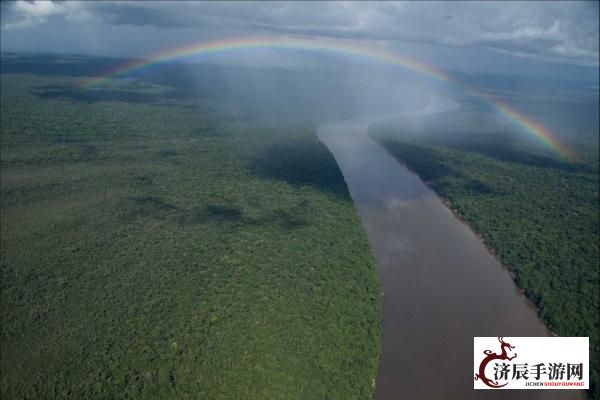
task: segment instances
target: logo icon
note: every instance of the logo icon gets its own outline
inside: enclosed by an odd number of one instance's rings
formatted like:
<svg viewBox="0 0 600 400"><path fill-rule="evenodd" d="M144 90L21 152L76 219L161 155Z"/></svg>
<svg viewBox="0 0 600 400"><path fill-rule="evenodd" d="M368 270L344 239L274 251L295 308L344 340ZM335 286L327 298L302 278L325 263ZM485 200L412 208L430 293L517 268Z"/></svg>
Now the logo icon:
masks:
<svg viewBox="0 0 600 400"><path fill-rule="evenodd" d="M475 389L493 390L514 389L561 389L580 390L589 388L589 337L563 337L553 336L551 337L507 337L474 337L473 369L474 375L473 384Z"/></svg>
<svg viewBox="0 0 600 400"><path fill-rule="evenodd" d="M500 353L496 354L490 350L486 350L483 352L486 356L480 364L479 368L479 372L475 374L474 381L480 380L486 385L492 388L499 388L507 385L508 382L500 385L498 381L494 381L486 377L485 372L486 367L489 362L496 360L507 360L509 361L517 357L517 354L514 354L511 358L508 354L507 348L511 351L515 349L515 346L513 346L508 343L504 342L503 337L498 337L498 341L500 342Z"/></svg>

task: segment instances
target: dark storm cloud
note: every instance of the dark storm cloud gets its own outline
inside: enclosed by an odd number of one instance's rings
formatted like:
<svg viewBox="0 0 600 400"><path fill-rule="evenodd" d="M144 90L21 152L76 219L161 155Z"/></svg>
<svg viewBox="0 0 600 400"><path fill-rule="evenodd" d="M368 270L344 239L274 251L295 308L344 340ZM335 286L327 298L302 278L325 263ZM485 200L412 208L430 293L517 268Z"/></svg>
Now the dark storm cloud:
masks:
<svg viewBox="0 0 600 400"><path fill-rule="evenodd" d="M431 44L448 47L485 47L517 55L564 61L598 64L598 2L491 2L336 2L158 2L91 2L13 2L2 4L2 29L27 29L39 24L45 24L50 29L63 29L58 21L79 25L94 23L98 26L129 26L170 30L204 30L216 35L240 35L281 34L361 40L375 40L395 44L403 42Z"/></svg>
<svg viewBox="0 0 600 400"><path fill-rule="evenodd" d="M121 25L148 26L154 26L166 28L180 27L183 23L182 18L178 18L177 13L170 12L167 5L163 11L155 8L139 6L134 4L118 3L99 2L94 4L89 5L90 11L98 15L106 24Z"/></svg>

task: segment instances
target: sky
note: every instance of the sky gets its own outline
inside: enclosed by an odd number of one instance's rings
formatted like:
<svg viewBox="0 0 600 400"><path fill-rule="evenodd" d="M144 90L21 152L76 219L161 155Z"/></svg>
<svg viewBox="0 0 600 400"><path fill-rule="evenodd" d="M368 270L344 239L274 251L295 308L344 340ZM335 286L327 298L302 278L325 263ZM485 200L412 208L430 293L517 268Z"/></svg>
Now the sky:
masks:
<svg viewBox="0 0 600 400"><path fill-rule="evenodd" d="M134 1L1 1L0 45L3 51L35 51L86 54L122 57L146 57L152 53L187 44L226 38L257 37L299 37L313 40L326 39L368 47L377 46L441 68L465 71L532 74L544 73L553 76L565 77L580 73L597 75L599 60L598 1L554 1L496 2L492 1L406 2L273 2ZM315 56L281 54L267 49L254 53L218 54L205 61L232 63L248 61L265 64L306 63L315 62Z"/></svg>

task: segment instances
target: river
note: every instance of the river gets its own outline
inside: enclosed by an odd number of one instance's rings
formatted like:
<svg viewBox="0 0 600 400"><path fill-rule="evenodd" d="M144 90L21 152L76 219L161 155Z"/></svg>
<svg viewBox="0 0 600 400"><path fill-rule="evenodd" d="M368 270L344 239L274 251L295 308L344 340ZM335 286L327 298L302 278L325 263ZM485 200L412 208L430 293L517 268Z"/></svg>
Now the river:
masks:
<svg viewBox="0 0 600 400"><path fill-rule="evenodd" d="M450 99L434 96L425 108L400 114L342 121L321 126L318 131L319 138L333 154L344 176L375 258L383 295L383 329L381 358L376 382L375 399L439 400L444 399L564 399L583 398L582 391L562 390L473 390L473 336L551 336L531 303L516 287L508 271L493 257L475 234L457 218L423 182L368 135L368 127L375 122L404 115L436 113L457 109L460 105Z"/></svg>

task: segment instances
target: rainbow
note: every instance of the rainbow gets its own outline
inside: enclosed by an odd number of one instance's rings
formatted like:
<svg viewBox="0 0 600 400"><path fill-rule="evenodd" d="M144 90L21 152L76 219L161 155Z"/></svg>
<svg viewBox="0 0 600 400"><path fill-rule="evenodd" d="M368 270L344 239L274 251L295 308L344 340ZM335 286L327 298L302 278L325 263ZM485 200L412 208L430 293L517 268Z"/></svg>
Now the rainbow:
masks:
<svg viewBox="0 0 600 400"><path fill-rule="evenodd" d="M482 98L486 99L488 103L493 105L495 109L525 131L530 133L541 141L547 146L553 149L561 156L568 161L574 162L578 162L579 160L575 152L571 148L560 141L558 137L538 122L520 112L504 103L497 100L492 101L491 102L487 96L479 96Z"/></svg>
<svg viewBox="0 0 600 400"><path fill-rule="evenodd" d="M139 71L153 66L172 62L194 56L198 56L237 50L237 49L274 48L308 50L321 50L346 55L364 58L398 66L445 83L449 83L460 88L467 95L480 99L511 121L521 129L537 138L563 158L569 161L576 161L575 153L567 146L560 141L557 136L538 122L506 104L470 87L462 84L443 71L432 66L396 53L373 47L365 47L354 44L347 44L336 41L321 39L311 39L284 37L272 38L257 37L259 38L232 38L191 44L155 53L141 60L135 60L118 66L99 76L84 80L81 86L85 89L100 85L114 78L124 77L133 72Z"/></svg>

